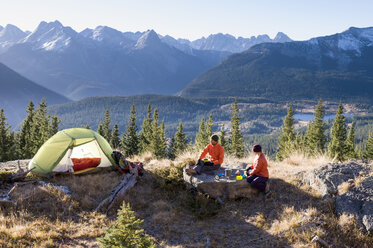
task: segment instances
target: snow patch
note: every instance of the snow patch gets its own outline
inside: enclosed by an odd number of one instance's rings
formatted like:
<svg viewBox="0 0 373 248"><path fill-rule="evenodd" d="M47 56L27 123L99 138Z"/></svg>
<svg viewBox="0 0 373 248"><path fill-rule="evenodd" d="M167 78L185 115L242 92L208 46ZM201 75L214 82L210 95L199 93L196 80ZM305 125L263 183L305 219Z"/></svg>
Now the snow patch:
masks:
<svg viewBox="0 0 373 248"><path fill-rule="evenodd" d="M373 42L373 28L368 28L370 29L366 29L361 32L360 37L364 38L365 39L371 41L369 42ZM370 45L372 45L371 43Z"/></svg>
<svg viewBox="0 0 373 248"><path fill-rule="evenodd" d="M339 39L338 40L338 48L342 50L349 51L355 51L360 54L360 49L363 44L362 44L360 40L356 39L354 36L350 35L344 35Z"/></svg>
<svg viewBox="0 0 373 248"><path fill-rule="evenodd" d="M57 50L64 49L62 48L67 47L70 43L71 42L71 38L63 39L63 37L58 37L57 39L50 41L44 43L41 47L41 48L47 50L45 51Z"/></svg>

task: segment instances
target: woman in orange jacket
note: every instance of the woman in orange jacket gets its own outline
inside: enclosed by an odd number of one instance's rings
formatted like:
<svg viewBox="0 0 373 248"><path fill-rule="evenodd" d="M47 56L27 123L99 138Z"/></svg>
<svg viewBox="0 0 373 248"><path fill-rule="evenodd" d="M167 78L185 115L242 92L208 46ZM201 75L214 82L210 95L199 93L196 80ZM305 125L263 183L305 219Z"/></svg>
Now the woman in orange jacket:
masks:
<svg viewBox="0 0 373 248"><path fill-rule="evenodd" d="M269 176L268 167L267 169L268 164L266 159L263 153L262 154L262 149L260 145L254 145L252 149L256 156L253 164L247 171L247 181L252 187L257 189L261 192L263 192L266 194L270 191L266 190L267 183Z"/></svg>

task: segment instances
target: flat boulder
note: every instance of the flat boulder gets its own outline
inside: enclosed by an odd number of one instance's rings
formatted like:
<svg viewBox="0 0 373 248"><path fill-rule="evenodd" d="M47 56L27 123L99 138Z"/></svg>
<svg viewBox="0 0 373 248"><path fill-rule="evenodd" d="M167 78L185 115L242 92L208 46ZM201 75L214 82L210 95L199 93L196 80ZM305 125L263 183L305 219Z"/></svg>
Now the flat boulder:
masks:
<svg viewBox="0 0 373 248"><path fill-rule="evenodd" d="M306 175L303 179L318 191L325 197L331 197L335 203L335 212L337 215L348 214L354 215L357 220L358 225L367 231L373 234L373 166L363 161L353 161L346 163L331 163L314 170ZM344 187L338 188L344 183L346 187Z"/></svg>
<svg viewBox="0 0 373 248"><path fill-rule="evenodd" d="M191 187L196 188L200 192L208 194L211 197L215 199L227 200L231 200L243 197L249 197L258 191L252 188L247 182L245 178L241 180L236 180L236 175L234 175L238 170L242 175L247 168L247 164L237 162L235 163L225 165L218 170L203 173L199 175L194 175L190 176L186 173L185 168L183 173L184 181ZM232 169L232 176L228 178L224 176L226 168ZM219 176L219 174L223 176Z"/></svg>

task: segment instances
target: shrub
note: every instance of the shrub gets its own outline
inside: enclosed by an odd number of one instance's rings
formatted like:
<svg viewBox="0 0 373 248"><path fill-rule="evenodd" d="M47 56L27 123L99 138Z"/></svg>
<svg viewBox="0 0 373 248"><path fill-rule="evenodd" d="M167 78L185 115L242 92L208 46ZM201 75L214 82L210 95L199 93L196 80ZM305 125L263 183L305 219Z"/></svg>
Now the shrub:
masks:
<svg viewBox="0 0 373 248"><path fill-rule="evenodd" d="M143 222L143 220L137 219L134 214L134 211L132 211L129 204L123 203L121 207L118 211L118 217L116 223L112 228L108 229L104 237L98 239L101 247L113 247L134 248L157 247L148 235L144 234L144 230L139 227Z"/></svg>

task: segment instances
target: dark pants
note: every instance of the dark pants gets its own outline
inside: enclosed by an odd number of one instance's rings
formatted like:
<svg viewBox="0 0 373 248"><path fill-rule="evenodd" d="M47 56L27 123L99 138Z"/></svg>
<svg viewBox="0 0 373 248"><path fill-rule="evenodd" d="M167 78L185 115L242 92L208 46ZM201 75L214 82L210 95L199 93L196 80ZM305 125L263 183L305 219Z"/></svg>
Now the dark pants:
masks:
<svg viewBox="0 0 373 248"><path fill-rule="evenodd" d="M257 189L261 192L264 192L265 190L268 179L268 178L255 175L249 175L251 176L247 177L247 182L249 182L250 183L252 187Z"/></svg>
<svg viewBox="0 0 373 248"><path fill-rule="evenodd" d="M206 162L200 161L200 163L199 161L194 169L197 173L197 174L201 174L202 172L206 172L220 169L220 165L215 165L211 162Z"/></svg>

